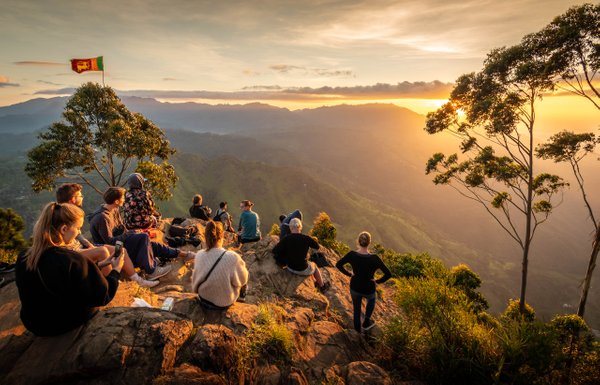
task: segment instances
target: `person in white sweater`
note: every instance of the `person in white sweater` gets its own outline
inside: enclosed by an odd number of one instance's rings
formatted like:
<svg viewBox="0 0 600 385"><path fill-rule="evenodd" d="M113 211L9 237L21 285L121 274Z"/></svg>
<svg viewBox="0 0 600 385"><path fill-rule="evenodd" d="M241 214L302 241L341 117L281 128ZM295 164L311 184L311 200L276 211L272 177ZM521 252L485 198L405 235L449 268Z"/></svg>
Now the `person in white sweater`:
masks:
<svg viewBox="0 0 600 385"><path fill-rule="evenodd" d="M240 291L247 285L249 276L245 263L238 253L223 248L224 230L221 222L216 222L209 220L206 225L205 232L206 249L198 252L195 257L195 264L192 276L192 291L197 293L201 304L205 307L215 309L226 309L235 303L240 295Z"/></svg>

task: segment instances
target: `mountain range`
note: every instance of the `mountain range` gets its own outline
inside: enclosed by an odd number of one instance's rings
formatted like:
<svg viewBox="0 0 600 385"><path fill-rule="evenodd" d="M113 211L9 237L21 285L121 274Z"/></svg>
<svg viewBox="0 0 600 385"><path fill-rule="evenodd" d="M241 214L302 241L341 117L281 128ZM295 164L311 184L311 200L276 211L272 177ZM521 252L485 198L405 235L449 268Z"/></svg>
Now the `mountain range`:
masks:
<svg viewBox="0 0 600 385"><path fill-rule="evenodd" d="M451 265L466 263L482 276L484 293L491 303L493 312L501 311L507 300L518 296L520 280L520 251L480 208L459 196L450 188L435 186L424 172L425 161L433 152L457 152L456 144L447 137L427 135L423 130L425 117L404 108L382 104L326 107L293 111L262 104L232 105L209 105L193 103L162 103L152 99L124 96L123 101L130 110L140 112L162 127L178 152L172 160L180 179L172 200L160 203L165 216L185 216L193 194L201 193L212 208L226 199L234 209L240 199L252 199L261 217L264 231L268 231L279 215L299 208L304 211L307 224L321 211L329 213L337 227L341 240L353 246L355 236L362 230L372 231L376 241L402 252L427 252ZM584 273L591 244L590 231L577 189L572 188L536 237L531 259L528 300L544 318L556 313L574 311L579 295L578 284ZM2 179L0 183L2 206L15 208L26 219L29 230L42 203L51 199L51 193L32 194L23 171L26 150L35 145L37 132L59 118L67 97L35 100L0 108L0 151ZM592 327L600 328L600 298L592 287L586 316ZM557 172L569 179L567 169L543 162L540 167ZM591 192L600 191L600 177L591 176L588 181ZM86 210L91 210L100 200L91 193L86 195Z"/></svg>

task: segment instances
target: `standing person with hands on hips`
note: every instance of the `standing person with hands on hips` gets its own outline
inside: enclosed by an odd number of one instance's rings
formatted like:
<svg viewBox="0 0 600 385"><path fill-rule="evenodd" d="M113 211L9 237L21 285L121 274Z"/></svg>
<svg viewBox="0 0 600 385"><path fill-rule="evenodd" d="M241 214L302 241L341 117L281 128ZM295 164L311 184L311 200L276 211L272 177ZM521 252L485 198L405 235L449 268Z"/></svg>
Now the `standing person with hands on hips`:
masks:
<svg viewBox="0 0 600 385"><path fill-rule="evenodd" d="M378 255L370 253L368 247L371 242L371 234L365 231L360 233L357 240L358 246L358 250L348 252L345 256L336 263L336 267L344 274L351 277L350 286L350 291L353 303L354 317L354 327L356 331L361 332L361 328L366 331L372 328L375 324L371 317L375 307L376 299L376 284L381 284L388 280L392 276L390 272ZM364 320L361 326L361 310L363 297L367 300ZM374 275L377 270L381 270L384 274L380 279L374 279ZM352 268L352 273L345 269L345 264L350 264Z"/></svg>

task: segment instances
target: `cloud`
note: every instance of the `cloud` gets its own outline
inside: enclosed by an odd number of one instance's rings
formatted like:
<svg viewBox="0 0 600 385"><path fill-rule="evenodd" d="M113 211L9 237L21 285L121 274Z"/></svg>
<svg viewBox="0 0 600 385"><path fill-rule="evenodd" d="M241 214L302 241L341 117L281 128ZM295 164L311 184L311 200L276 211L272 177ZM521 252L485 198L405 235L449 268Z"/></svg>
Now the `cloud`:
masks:
<svg viewBox="0 0 600 385"><path fill-rule="evenodd" d="M19 85L20 84L10 82L8 77L1 75L0 76L0 88L7 87L18 87Z"/></svg>
<svg viewBox="0 0 600 385"><path fill-rule="evenodd" d="M341 70L337 69L311 68L303 66L299 66L283 64L275 64L268 67L272 70L284 74L293 73L301 75L309 76L332 77L355 77L353 71L345 69Z"/></svg>
<svg viewBox="0 0 600 385"><path fill-rule="evenodd" d="M181 80L173 77L165 77L161 80L166 81L176 81Z"/></svg>
<svg viewBox="0 0 600 385"><path fill-rule="evenodd" d="M250 69L244 69L241 73L247 76L257 76L261 75L261 73Z"/></svg>
<svg viewBox="0 0 600 385"><path fill-rule="evenodd" d="M339 87L331 87L327 86L318 88L304 87L298 87L284 88L277 85L264 85L248 86L239 91L210 91L200 90L194 91L172 90L137 90L117 91L120 96L133 96L163 99L195 99L218 100L284 100L288 101L295 100L301 101L314 100L330 100L369 99L374 100L410 98L419 99L445 99L450 94L453 84L435 80L430 82L421 81L415 82L400 82L396 84L379 83L367 86ZM48 95L64 95L73 93L74 88L56 89L39 91L35 94Z"/></svg>
<svg viewBox="0 0 600 385"><path fill-rule="evenodd" d="M68 64L66 63L62 63L43 61L16 61L18 62L14 62L14 64L19 65L40 66L64 66Z"/></svg>
<svg viewBox="0 0 600 385"><path fill-rule="evenodd" d="M40 80L39 80L36 82L43 84L51 85L56 86L63 86L64 84L55 83L50 81Z"/></svg>

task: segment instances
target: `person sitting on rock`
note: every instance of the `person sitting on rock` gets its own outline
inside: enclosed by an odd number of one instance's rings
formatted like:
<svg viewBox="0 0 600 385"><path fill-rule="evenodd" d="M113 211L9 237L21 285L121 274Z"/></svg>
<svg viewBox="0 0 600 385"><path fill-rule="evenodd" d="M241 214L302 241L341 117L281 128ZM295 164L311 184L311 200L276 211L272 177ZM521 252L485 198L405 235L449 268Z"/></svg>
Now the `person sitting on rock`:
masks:
<svg viewBox="0 0 600 385"><path fill-rule="evenodd" d="M281 241L284 237L285 237L290 234L289 224L290 222L293 218L298 218L301 222L303 218L301 211L297 209L293 212L287 215L286 214L282 220L280 215L280 233L279 237Z"/></svg>
<svg viewBox="0 0 600 385"><path fill-rule="evenodd" d="M240 217L238 228L238 235L240 243L244 244L245 243L256 242L261 239L260 224L260 219L257 213L251 210L254 204L250 200L245 200L240 203L240 210L242 210Z"/></svg>
<svg viewBox="0 0 600 385"><path fill-rule="evenodd" d="M244 261L235 251L223 249L224 233L222 223L209 220L205 228L205 235L206 249L200 251L196 254L194 269L192 275L192 291L197 293L202 306L209 309L220 310L226 309L233 305L240 295L245 295L245 288L248 282L249 274Z"/></svg>
<svg viewBox="0 0 600 385"><path fill-rule="evenodd" d="M156 259L166 262L179 257L190 259L194 256L192 252L184 252L150 240L149 236L146 232L128 230L124 225L118 209L124 204L125 189L118 187L109 187L103 195L105 203L89 216L91 234L94 242L100 243L113 244L118 240L122 241L135 266L140 268L147 273L147 281L154 281L172 271L170 265L161 266L156 263ZM147 286L153 286L156 284L143 284Z"/></svg>
<svg viewBox="0 0 600 385"><path fill-rule="evenodd" d="M20 318L26 328L37 336L51 336L63 334L82 325L97 312L97 307L107 305L114 297L118 287L120 272L124 263L123 253L110 259L110 264L101 271L96 264L79 253L65 247L79 234L84 220L84 213L80 208L72 204L60 204L53 202L44 207L34 227L32 246L18 257L16 268L16 283L21 303Z"/></svg>
<svg viewBox="0 0 600 385"><path fill-rule="evenodd" d="M146 229L156 226L157 220L161 215L157 210L154 202L149 191L144 189L144 182L146 179L139 173L133 173L128 178L127 182L129 189L125 194L124 211L124 219L125 226L129 229Z"/></svg>
<svg viewBox="0 0 600 385"><path fill-rule="evenodd" d="M220 221L223 225L225 231L236 233L232 225L232 216L227 210L228 208L226 200L225 202L220 202L219 207L213 219L216 223Z"/></svg>
<svg viewBox="0 0 600 385"><path fill-rule="evenodd" d="M200 194L196 194L193 198L193 205L189 209L189 211L191 218L195 218L203 220L209 220L211 215L212 211L208 206L202 205L203 198Z"/></svg>
<svg viewBox="0 0 600 385"><path fill-rule="evenodd" d="M358 237L358 249L355 251L350 251L341 259L336 263L336 267L344 274L351 277L350 284L350 292L353 304L353 321L355 330L361 333L361 310L363 297L367 300L364 320L362 323L362 329L366 331L372 328L375 324L371 317L375 307L376 297L376 284L381 284L388 280L392 276L390 272L378 255L369 253L368 247L371 241L371 235L367 232L361 232ZM381 278L375 280L374 275L377 270L381 270L384 274ZM345 264L350 264L352 268L352 273L345 269Z"/></svg>
<svg viewBox="0 0 600 385"><path fill-rule="evenodd" d="M329 282L324 282L320 272L316 264L308 260L308 253L309 249L313 249L318 250L320 246L314 238L301 233L302 229L302 223L298 218L294 218L290 221L289 226L291 233L283 239L274 247L272 251L278 258L280 263L285 263L289 272L299 275L306 276L312 275L316 281L317 285L322 292L326 291L330 286Z"/></svg>
<svg viewBox="0 0 600 385"><path fill-rule="evenodd" d="M72 242L65 246L79 253L97 263L105 260L115 252L114 242L110 245L101 240L95 245L84 237L82 234L78 234ZM82 186L75 183L61 185L56 191L57 204L70 203L82 208L83 201ZM124 262L123 271L129 279L136 282L143 287L153 287L160 283L142 279L136 272L127 250L124 250Z"/></svg>

